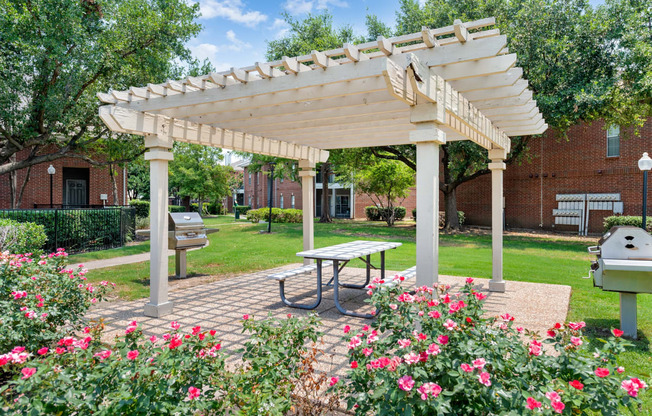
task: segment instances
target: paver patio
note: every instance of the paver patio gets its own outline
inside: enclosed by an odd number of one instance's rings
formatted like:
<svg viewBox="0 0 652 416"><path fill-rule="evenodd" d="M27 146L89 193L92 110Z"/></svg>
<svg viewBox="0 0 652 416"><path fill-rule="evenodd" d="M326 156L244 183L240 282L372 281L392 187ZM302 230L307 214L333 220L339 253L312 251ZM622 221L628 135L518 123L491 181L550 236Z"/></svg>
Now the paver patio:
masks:
<svg viewBox="0 0 652 416"><path fill-rule="evenodd" d="M276 317L284 317L289 313L296 315L304 315L311 312L285 306L280 299L277 282L265 278L268 274L298 266L294 264L170 292L170 298L174 303L173 313L161 319L143 316L143 305L148 299L131 301L104 303L93 309L87 317L94 319L104 318L106 326L105 340L110 341L117 335L124 334L124 330L131 321L136 320L141 324L146 335L162 335L170 330L169 323L175 320L182 324L182 331L189 332L191 327L199 325L206 329L215 329L221 338L223 347L228 351L233 351L242 346L247 336L241 333L242 329L241 322L243 314L254 315L257 319L266 317L269 312ZM543 332L556 322L566 320L571 292L570 286L509 281L506 293L488 292L488 279L475 279L476 289L487 295L486 306L489 316L508 312L516 317L515 323L531 330ZM322 369L331 373L342 372L346 362L346 345L341 342L343 325L347 324L355 328L370 322L370 320L345 316L335 309L332 289L326 287L321 305L316 309L321 318L324 344L323 350L333 357L323 364ZM288 279L285 289L289 299L298 301L315 294L315 275L311 274ZM369 312L372 308L363 301L367 296L365 291L341 288L340 294L345 306L349 309ZM364 281L364 269L345 268L342 273L342 281L354 283ZM465 277L440 276L440 283L452 285L454 291L464 285ZM330 279L332 272L324 273L324 282ZM386 276L393 276L396 272L388 271Z"/></svg>

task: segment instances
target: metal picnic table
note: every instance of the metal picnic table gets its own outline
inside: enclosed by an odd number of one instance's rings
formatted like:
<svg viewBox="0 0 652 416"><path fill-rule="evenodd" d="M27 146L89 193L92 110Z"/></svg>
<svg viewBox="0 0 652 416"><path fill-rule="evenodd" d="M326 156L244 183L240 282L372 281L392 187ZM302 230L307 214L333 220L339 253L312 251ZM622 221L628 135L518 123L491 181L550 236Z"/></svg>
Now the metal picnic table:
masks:
<svg viewBox="0 0 652 416"><path fill-rule="evenodd" d="M316 269L317 275L317 291L318 299L315 304L305 309L313 309L317 307L321 301L322 273L322 264L323 260L332 261L333 271L333 278L327 285L332 282L334 294L334 302L337 309L343 314L356 317L369 318L375 316L371 314L362 314L347 310L339 303L339 287L359 289L364 289L369 285L371 274L371 268L378 269L371 264L371 254L380 253L380 267L381 279L385 279L385 251L399 247L403 243L393 242L386 242L358 240L351 242L299 252L297 256L316 260L317 265ZM366 265L366 280L364 284L354 284L340 283L339 278L339 274L348 262L359 257Z"/></svg>

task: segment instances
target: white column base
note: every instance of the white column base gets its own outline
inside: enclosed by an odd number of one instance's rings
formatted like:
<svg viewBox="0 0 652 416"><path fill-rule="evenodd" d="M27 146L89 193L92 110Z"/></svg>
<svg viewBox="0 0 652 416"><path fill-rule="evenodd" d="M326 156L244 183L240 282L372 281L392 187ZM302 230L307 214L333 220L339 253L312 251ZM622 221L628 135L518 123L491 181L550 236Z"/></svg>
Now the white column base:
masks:
<svg viewBox="0 0 652 416"><path fill-rule="evenodd" d="M625 333L623 334L633 339L637 339L637 293L626 293L620 292L620 329Z"/></svg>
<svg viewBox="0 0 652 416"><path fill-rule="evenodd" d="M497 281L491 280L489 283L489 291L492 292L498 292L502 293L506 291L506 283L503 279L502 281Z"/></svg>
<svg viewBox="0 0 652 416"><path fill-rule="evenodd" d="M168 301L164 303L157 305L150 303L145 304L144 309L144 315L150 317L159 318L166 315L173 313L173 302Z"/></svg>

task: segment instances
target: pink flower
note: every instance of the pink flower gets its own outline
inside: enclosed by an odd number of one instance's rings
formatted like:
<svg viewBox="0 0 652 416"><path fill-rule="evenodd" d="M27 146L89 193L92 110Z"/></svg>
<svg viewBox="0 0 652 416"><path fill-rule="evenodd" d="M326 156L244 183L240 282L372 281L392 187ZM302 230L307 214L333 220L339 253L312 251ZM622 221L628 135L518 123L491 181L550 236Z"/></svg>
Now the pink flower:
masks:
<svg viewBox="0 0 652 416"><path fill-rule="evenodd" d="M349 330L351 329L349 325L345 325L343 328L343 331L345 334L351 331Z"/></svg>
<svg viewBox="0 0 652 416"><path fill-rule="evenodd" d="M40 349L36 352L40 355L44 355L48 353L47 352L50 350L46 347L44 347Z"/></svg>
<svg viewBox="0 0 652 416"><path fill-rule="evenodd" d="M473 278L466 278L465 282L467 283L465 284L473 284L474 280Z"/></svg>
<svg viewBox="0 0 652 416"><path fill-rule="evenodd" d="M399 347L403 349L408 347L411 345L411 341L408 339L402 339L398 340Z"/></svg>
<svg viewBox="0 0 652 416"><path fill-rule="evenodd" d="M625 368L621 366L620 365L617 369L616 367L616 371L620 374L622 374L625 370Z"/></svg>
<svg viewBox="0 0 652 416"><path fill-rule="evenodd" d="M111 356L112 352L111 350L105 350L94 354L94 357L98 357L101 361L102 360L109 358Z"/></svg>
<svg viewBox="0 0 652 416"><path fill-rule="evenodd" d="M571 343L575 346L581 346L583 343L582 339L578 337L572 336L571 335L570 341L571 339Z"/></svg>
<svg viewBox="0 0 652 416"><path fill-rule="evenodd" d="M358 367L358 363L357 361L353 361L350 363L350 367L353 369L359 368Z"/></svg>
<svg viewBox="0 0 652 416"><path fill-rule="evenodd" d="M617 329L614 328L612 331L613 335L616 337L621 337L623 335L624 331Z"/></svg>
<svg viewBox="0 0 652 416"><path fill-rule="evenodd" d="M364 348L362 351L362 352L366 357L370 356L373 352L373 349L369 348Z"/></svg>
<svg viewBox="0 0 652 416"><path fill-rule="evenodd" d="M446 345L449 341L449 337L446 335L439 335L437 338L438 343L442 345Z"/></svg>
<svg viewBox="0 0 652 416"><path fill-rule="evenodd" d="M603 378L609 375L610 373L610 371L606 368L602 368L598 367L595 371L595 375L601 378Z"/></svg>
<svg viewBox="0 0 652 416"><path fill-rule="evenodd" d="M630 379L622 381L621 386L629 395L633 397L637 397L639 390L642 389L647 388L647 384L637 378L630 378Z"/></svg>
<svg viewBox="0 0 652 416"><path fill-rule="evenodd" d="M557 392L553 391L549 392L544 395L552 402L556 402L561 400L561 398Z"/></svg>
<svg viewBox="0 0 652 416"><path fill-rule="evenodd" d="M433 343L431 344L430 344L427 351L425 352L429 355L438 355L441 351L441 350L438 344Z"/></svg>
<svg viewBox="0 0 652 416"><path fill-rule="evenodd" d="M530 344L529 349L529 355L540 356L543 352L541 347L542 345L540 342L535 339L533 339Z"/></svg>
<svg viewBox="0 0 652 416"><path fill-rule="evenodd" d="M466 363L462 363L460 366L463 371L466 372L473 372L474 370L472 366Z"/></svg>
<svg viewBox="0 0 652 416"><path fill-rule="evenodd" d="M413 352L410 353L405 355L404 354L403 360L408 364L413 364L418 362L419 360L419 355L418 355Z"/></svg>
<svg viewBox="0 0 652 416"><path fill-rule="evenodd" d="M472 363L475 369L476 368L482 370L486 364L486 363L485 359L481 358L475 359Z"/></svg>
<svg viewBox="0 0 652 416"><path fill-rule="evenodd" d="M536 400L532 397L528 397L526 403L526 407L531 410L542 407L542 403Z"/></svg>
<svg viewBox="0 0 652 416"><path fill-rule="evenodd" d="M132 321L129 325L125 331L125 334L129 334L133 332L137 329L138 325L136 321Z"/></svg>
<svg viewBox="0 0 652 416"><path fill-rule="evenodd" d="M568 323L568 327L572 329L573 330L577 331L585 327L586 326L585 322L582 321L577 323L571 322Z"/></svg>
<svg viewBox="0 0 652 416"><path fill-rule="evenodd" d="M455 322L450 319L447 319L445 323L444 322L444 327L449 330L449 331L454 329L457 325Z"/></svg>
<svg viewBox="0 0 652 416"><path fill-rule="evenodd" d="M157 336L153 335L149 338L150 342L155 343L158 341L158 340Z"/></svg>
<svg viewBox="0 0 652 416"><path fill-rule="evenodd" d="M193 400L197 398L201 395L201 390L193 386L190 386L188 390L188 398L189 400Z"/></svg>
<svg viewBox="0 0 652 416"><path fill-rule="evenodd" d="M477 300L481 301L485 299L488 296L483 293L477 292L475 292L473 293Z"/></svg>
<svg viewBox="0 0 652 416"><path fill-rule="evenodd" d="M24 375L20 378L24 380L29 378L35 374L37 370L34 368L33 368L26 367L22 369L21 372Z"/></svg>
<svg viewBox="0 0 652 416"><path fill-rule="evenodd" d="M170 327L174 330L178 330L180 328L180 324L176 321L173 321L170 323Z"/></svg>
<svg viewBox="0 0 652 416"><path fill-rule="evenodd" d="M574 380L570 382L569 383L570 386L575 388L576 389L581 390L585 387L584 386L579 380Z"/></svg>
<svg viewBox="0 0 652 416"><path fill-rule="evenodd" d="M362 342L359 337L355 336L351 338L348 348L350 349L354 349L358 346L361 345Z"/></svg>
<svg viewBox="0 0 652 416"><path fill-rule="evenodd" d="M139 355L139 351L137 350L132 350L127 353L127 358L130 360L135 360Z"/></svg>
<svg viewBox="0 0 652 416"><path fill-rule="evenodd" d="M398 379L398 384L400 389L406 391L411 391L415 383L411 376L407 375L405 375Z"/></svg>
<svg viewBox="0 0 652 416"><path fill-rule="evenodd" d="M36 313L33 311L27 311L24 316L29 319L34 319L36 317Z"/></svg>
<svg viewBox="0 0 652 416"><path fill-rule="evenodd" d="M339 379L340 378L336 376L331 378L330 379L329 384L331 387L338 383Z"/></svg>
<svg viewBox="0 0 652 416"><path fill-rule="evenodd" d="M439 311L435 310L428 312L428 316L434 319L437 319L441 317L441 313Z"/></svg>
<svg viewBox="0 0 652 416"><path fill-rule="evenodd" d="M390 304L388 305L390 309L395 310L396 310L398 306L395 304Z"/></svg>
<svg viewBox="0 0 652 416"><path fill-rule="evenodd" d="M515 318L508 313L504 314L499 316L503 321L507 322L512 321L514 321Z"/></svg>
<svg viewBox="0 0 652 416"><path fill-rule="evenodd" d="M488 372L482 372L478 375L478 379L480 383L486 386L491 386L491 384L492 384L490 380L491 376Z"/></svg>
<svg viewBox="0 0 652 416"><path fill-rule="evenodd" d="M554 411L559 414L563 413L564 407L565 409L565 404L560 401L554 401L556 402L552 402L551 405Z"/></svg>
<svg viewBox="0 0 652 416"><path fill-rule="evenodd" d="M440 393L441 393L442 389L439 385L431 382L427 382L429 383L425 383L420 387L416 390L420 393L421 400L427 400L429 393L433 397L437 398Z"/></svg>

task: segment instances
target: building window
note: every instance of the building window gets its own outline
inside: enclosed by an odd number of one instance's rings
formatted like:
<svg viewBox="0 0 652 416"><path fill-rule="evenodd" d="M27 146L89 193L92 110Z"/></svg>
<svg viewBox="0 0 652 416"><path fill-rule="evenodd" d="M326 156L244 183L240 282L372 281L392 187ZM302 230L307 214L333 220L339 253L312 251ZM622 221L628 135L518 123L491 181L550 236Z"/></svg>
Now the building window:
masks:
<svg viewBox="0 0 652 416"><path fill-rule="evenodd" d="M248 206L251 207L252 203L252 196L249 196L248 201Z"/></svg>
<svg viewBox="0 0 652 416"><path fill-rule="evenodd" d="M284 179L282 176L280 179L280 183L283 183Z"/></svg>
<svg viewBox="0 0 652 416"><path fill-rule="evenodd" d="M607 157L616 157L620 156L620 127L617 125L612 125L607 131Z"/></svg>
<svg viewBox="0 0 652 416"><path fill-rule="evenodd" d="M295 197L293 193L291 196L291 208L294 209L295 209Z"/></svg>
<svg viewBox="0 0 652 416"><path fill-rule="evenodd" d="M252 179L252 175L250 172L248 175L248 184L251 185Z"/></svg>
<svg viewBox="0 0 652 416"><path fill-rule="evenodd" d="M283 209L284 207L284 198L282 193L281 192L280 197L279 208Z"/></svg>

